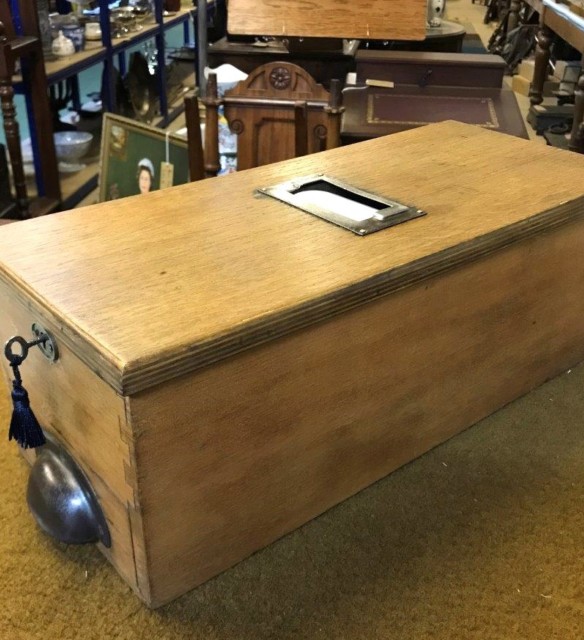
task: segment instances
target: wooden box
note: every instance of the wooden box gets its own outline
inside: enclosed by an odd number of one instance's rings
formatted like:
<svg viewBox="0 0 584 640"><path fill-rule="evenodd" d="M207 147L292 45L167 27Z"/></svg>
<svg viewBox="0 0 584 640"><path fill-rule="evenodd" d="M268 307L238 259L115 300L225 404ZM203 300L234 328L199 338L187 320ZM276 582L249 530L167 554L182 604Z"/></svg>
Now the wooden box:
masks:
<svg viewBox="0 0 584 640"><path fill-rule="evenodd" d="M61 357L51 365L35 347L20 369L42 427L61 441L89 478L105 513L113 544L102 551L148 606L161 605L217 574L584 358L584 202L581 179L584 157L451 121L252 170L1 227L0 252L0 337L28 334L32 322L40 322L56 337ZM427 215L362 237L254 191L259 187L322 172L367 191L414 205Z"/></svg>

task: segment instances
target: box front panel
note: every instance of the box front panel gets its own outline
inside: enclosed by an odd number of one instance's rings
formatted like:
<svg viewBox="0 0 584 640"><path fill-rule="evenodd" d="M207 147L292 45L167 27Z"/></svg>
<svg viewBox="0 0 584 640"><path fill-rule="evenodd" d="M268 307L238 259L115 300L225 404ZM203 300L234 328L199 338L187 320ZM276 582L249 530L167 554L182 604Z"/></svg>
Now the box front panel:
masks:
<svg viewBox="0 0 584 640"><path fill-rule="evenodd" d="M538 235L332 319L130 398L130 412L139 437L136 448L153 605L164 603L209 578L445 440L584 358L584 297L580 294L584 273L584 225L578 222Z"/></svg>

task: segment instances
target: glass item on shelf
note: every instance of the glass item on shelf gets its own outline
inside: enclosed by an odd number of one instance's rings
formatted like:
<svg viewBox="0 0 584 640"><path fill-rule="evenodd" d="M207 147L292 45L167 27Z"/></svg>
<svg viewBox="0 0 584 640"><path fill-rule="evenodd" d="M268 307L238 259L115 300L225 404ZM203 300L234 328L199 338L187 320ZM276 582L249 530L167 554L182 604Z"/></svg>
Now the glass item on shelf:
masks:
<svg viewBox="0 0 584 640"><path fill-rule="evenodd" d="M154 14L154 3L150 0L130 0L129 5L133 10L136 17L138 21L142 21L153 16Z"/></svg>
<svg viewBox="0 0 584 640"><path fill-rule="evenodd" d="M52 46L52 53L57 56L62 57L70 56L75 53L75 46L72 40L64 36L63 31L59 31L58 37L53 41Z"/></svg>
<svg viewBox="0 0 584 640"><path fill-rule="evenodd" d="M39 27L43 48L43 52L46 57L52 57L52 42L51 25L49 13L49 0L37 0L37 13L39 21Z"/></svg>

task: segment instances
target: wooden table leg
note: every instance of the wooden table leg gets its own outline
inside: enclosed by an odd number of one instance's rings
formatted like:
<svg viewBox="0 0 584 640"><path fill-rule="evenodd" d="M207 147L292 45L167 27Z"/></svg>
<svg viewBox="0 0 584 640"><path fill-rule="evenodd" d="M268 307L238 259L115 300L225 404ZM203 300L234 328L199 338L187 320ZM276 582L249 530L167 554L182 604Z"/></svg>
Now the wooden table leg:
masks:
<svg viewBox="0 0 584 640"><path fill-rule="evenodd" d="M215 72L210 72L206 80L205 95L202 99L202 102L205 106L205 142L204 146L205 174L206 177L213 177L217 175L220 168L219 147L219 141L218 110L223 101L218 97L217 78Z"/></svg>
<svg viewBox="0 0 584 640"><path fill-rule="evenodd" d="M534 105L540 104L543 100L543 94L544 84L547 77L547 72L550 56L550 48L552 36L551 30L541 23L537 36L537 43L535 55L535 61L534 74L529 93L530 103Z"/></svg>
<svg viewBox="0 0 584 640"><path fill-rule="evenodd" d="M582 138L584 134L583 128L584 112L584 56L583 58L583 69L580 75L576 86L575 93L574 118L568 146L571 151L583 152L582 146L583 142Z"/></svg>
<svg viewBox="0 0 584 640"><path fill-rule="evenodd" d="M0 77L0 109L3 117L5 136L11 164L13 181L19 217L26 218L30 217L29 208L29 201L25 179L19 125L16 115L16 108L14 102L14 91L10 74L6 73ZM6 52L7 45L4 44L5 50L3 55L11 55Z"/></svg>

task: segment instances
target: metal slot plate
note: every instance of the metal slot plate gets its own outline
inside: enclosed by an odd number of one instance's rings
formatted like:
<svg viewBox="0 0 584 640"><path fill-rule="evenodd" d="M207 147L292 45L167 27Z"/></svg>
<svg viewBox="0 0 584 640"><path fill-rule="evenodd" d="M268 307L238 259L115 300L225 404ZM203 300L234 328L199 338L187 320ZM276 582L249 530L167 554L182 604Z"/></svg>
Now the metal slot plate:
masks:
<svg viewBox="0 0 584 640"><path fill-rule="evenodd" d="M323 174L316 174L290 180L272 186L259 188L257 192L277 199L305 212L320 218L362 236L426 215L427 213L415 207L373 194Z"/></svg>

